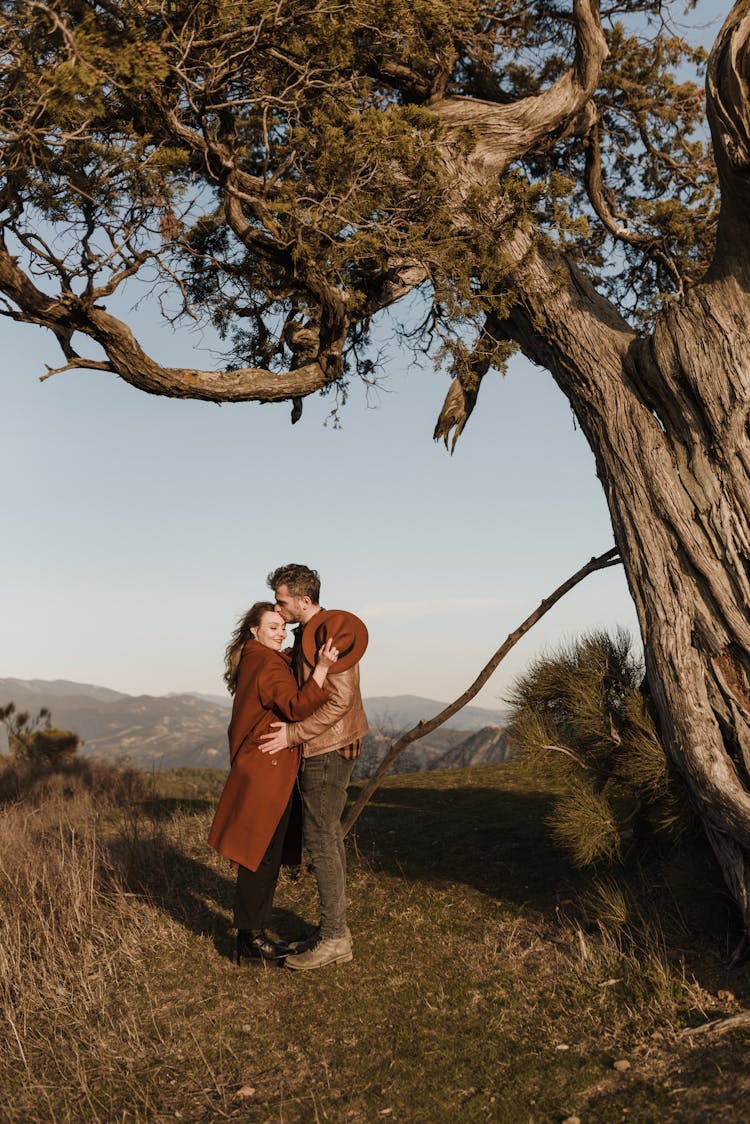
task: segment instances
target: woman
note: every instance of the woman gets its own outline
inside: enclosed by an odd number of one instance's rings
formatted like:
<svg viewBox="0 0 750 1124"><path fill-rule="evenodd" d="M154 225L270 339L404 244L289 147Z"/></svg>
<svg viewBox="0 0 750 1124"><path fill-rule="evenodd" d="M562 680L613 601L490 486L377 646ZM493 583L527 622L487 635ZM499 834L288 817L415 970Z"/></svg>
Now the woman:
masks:
<svg viewBox="0 0 750 1124"><path fill-rule="evenodd" d="M227 648L225 680L235 699L228 733L231 767L209 834L209 844L238 867L233 919L238 931L236 952L238 964L243 956L263 960L282 960L289 950L287 946L268 937L266 932L292 810L295 782L302 754L299 746L271 755L260 752L259 740L276 720L302 721L327 700L323 684L339 653L330 640L320 649L312 676L299 688L294 680L288 659L280 651L286 635L285 622L270 602L257 602L242 618Z"/></svg>

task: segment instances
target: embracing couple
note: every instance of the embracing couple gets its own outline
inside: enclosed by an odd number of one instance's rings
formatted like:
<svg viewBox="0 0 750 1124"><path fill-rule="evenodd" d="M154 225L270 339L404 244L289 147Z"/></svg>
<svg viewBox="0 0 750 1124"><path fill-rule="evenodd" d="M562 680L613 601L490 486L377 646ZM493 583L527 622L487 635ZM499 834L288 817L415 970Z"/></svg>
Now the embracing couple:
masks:
<svg viewBox="0 0 750 1124"><path fill-rule="evenodd" d="M351 613L320 608L320 575L303 565L290 564L274 570L267 578L276 602L257 602L241 619L227 648L225 679L234 700L228 735L231 767L209 834L209 843L238 869L234 906L238 964L244 958L281 963L292 969L307 970L352 960L352 938L346 922L346 863L341 820L353 767L368 727L360 693L359 662L367 645L367 631L362 621ZM320 924L311 938L291 945L271 938L267 932L280 865L300 863L302 842L311 859L320 898ZM282 651L288 623L297 623L292 648Z"/></svg>

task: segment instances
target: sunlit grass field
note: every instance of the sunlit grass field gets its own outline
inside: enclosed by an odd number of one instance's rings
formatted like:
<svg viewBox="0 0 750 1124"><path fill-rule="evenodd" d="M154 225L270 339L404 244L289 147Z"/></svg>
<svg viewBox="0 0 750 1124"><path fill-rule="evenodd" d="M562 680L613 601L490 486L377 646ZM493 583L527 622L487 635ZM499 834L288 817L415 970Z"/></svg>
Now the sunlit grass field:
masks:
<svg viewBox="0 0 750 1124"><path fill-rule="evenodd" d="M389 778L348 838L350 918L356 952L353 962L308 973L232 964L232 871L205 843L223 774L218 770L115 777L107 767L88 781L72 774L13 791L0 786L0 973L2 1015L0 1119L10 1121L519 1121L705 1121L737 1115L750 1081L744 1060L750 1031L692 1035L690 1029L750 1006L745 969L726 966L737 936L724 895L702 851L688 852L657 871L643 871L626 891L606 872L581 874L555 846L545 825L551 797L542 778L509 764ZM283 875L273 922L277 933L292 938L317 919L314 879L303 869L296 879Z"/></svg>

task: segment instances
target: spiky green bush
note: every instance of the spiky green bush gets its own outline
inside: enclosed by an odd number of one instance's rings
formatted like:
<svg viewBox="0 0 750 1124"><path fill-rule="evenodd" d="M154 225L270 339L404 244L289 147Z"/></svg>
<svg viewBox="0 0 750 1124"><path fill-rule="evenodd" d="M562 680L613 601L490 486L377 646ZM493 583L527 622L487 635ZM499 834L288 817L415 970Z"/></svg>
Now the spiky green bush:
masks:
<svg viewBox="0 0 750 1124"><path fill-rule="evenodd" d="M511 716L509 733L515 752L556 779L560 793L549 821L555 836L581 867L603 860L613 862L621 861L651 845L672 844L692 821L686 791L670 763L640 688L645 674L640 659L633 653L630 636L622 629L613 634L596 630L535 660L528 671L518 679L510 695Z"/></svg>

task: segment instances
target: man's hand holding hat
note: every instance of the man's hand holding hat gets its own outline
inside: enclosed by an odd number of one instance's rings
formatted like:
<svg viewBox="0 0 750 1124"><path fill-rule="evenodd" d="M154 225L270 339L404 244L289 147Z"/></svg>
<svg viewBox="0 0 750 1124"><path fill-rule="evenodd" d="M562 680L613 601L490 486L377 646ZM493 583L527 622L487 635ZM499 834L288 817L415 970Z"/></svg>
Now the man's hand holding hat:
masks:
<svg viewBox="0 0 750 1124"><path fill-rule="evenodd" d="M363 621L354 614L344 610L322 610L313 616L305 626L302 635L302 649L305 660L311 667L315 665L318 651L328 640L332 640L339 653L337 662L330 668L329 674L337 674L354 666L363 656L368 644L368 631Z"/></svg>

